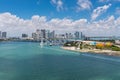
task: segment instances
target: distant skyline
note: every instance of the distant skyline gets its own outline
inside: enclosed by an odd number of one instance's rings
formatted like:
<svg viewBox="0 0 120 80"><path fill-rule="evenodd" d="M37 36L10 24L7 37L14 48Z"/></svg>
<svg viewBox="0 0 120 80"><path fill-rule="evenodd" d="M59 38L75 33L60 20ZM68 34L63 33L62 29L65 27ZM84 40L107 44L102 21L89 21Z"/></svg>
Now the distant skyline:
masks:
<svg viewBox="0 0 120 80"><path fill-rule="evenodd" d="M54 30L59 33L70 32L81 31L85 34L89 36L103 36L101 35L108 36L120 36L120 0L0 0L0 31L4 31L8 32L8 36L21 36L22 33L26 33L30 35L33 31L34 33L36 29L45 29Z"/></svg>

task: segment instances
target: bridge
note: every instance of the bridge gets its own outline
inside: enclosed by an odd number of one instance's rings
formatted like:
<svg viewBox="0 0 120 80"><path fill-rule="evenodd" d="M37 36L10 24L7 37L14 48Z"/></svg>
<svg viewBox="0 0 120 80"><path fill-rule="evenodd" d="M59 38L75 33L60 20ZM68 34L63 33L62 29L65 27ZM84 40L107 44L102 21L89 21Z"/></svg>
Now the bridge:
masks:
<svg viewBox="0 0 120 80"><path fill-rule="evenodd" d="M117 36L94 36L92 37L85 37L89 40L120 40L120 36L115 37Z"/></svg>

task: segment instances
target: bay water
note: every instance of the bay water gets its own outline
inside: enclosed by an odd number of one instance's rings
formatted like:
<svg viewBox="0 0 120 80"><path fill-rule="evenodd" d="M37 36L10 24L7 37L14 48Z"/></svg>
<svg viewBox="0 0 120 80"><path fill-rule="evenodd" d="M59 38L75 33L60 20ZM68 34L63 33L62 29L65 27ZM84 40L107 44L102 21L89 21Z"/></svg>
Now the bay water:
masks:
<svg viewBox="0 0 120 80"><path fill-rule="evenodd" d="M1 42L0 45L0 80L120 80L120 57L110 56L98 54L90 53L84 53L69 51L61 49L60 46L43 46L43 48L40 47L39 43L27 42Z"/></svg>

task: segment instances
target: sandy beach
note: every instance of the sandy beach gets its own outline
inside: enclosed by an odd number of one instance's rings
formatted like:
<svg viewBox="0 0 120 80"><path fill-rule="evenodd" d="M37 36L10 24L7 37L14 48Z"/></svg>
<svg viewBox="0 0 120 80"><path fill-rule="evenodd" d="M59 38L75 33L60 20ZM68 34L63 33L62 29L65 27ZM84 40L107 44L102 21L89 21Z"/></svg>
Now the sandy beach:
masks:
<svg viewBox="0 0 120 80"><path fill-rule="evenodd" d="M79 50L74 47L61 47L62 49L74 51L81 52L89 52L99 54L103 54L116 56L120 56L120 51L105 50L95 49L81 49Z"/></svg>

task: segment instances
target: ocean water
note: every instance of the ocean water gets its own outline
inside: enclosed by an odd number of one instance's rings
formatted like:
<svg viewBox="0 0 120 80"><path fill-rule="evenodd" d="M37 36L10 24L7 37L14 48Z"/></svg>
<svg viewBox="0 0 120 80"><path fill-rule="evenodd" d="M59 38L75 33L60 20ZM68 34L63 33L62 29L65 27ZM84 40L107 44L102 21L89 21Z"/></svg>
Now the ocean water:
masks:
<svg viewBox="0 0 120 80"><path fill-rule="evenodd" d="M39 43L23 42L1 42L0 45L0 80L120 80L120 57L117 57L98 54L86 53L75 52L64 50L59 47L55 46L49 47L51 46L44 46L42 49L39 45Z"/></svg>

